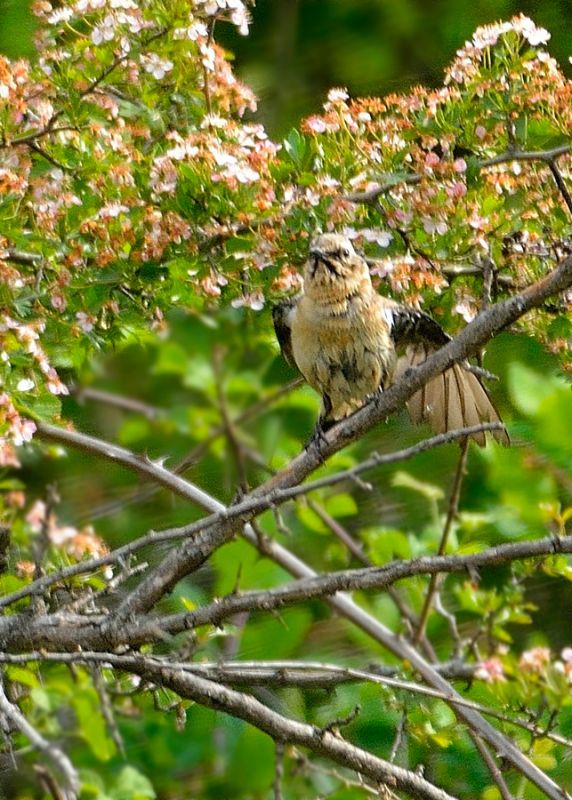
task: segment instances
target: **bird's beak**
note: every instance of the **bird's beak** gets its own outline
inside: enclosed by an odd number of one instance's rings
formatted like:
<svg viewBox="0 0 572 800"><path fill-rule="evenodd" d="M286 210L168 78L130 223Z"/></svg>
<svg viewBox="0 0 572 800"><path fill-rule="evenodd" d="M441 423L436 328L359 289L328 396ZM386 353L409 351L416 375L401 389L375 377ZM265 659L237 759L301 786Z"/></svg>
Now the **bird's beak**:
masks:
<svg viewBox="0 0 572 800"><path fill-rule="evenodd" d="M311 261L313 261L313 274L315 273L319 262L321 262L328 270L330 272L335 275L338 275L338 272L334 265L323 251L316 247L312 247L309 251L309 256Z"/></svg>

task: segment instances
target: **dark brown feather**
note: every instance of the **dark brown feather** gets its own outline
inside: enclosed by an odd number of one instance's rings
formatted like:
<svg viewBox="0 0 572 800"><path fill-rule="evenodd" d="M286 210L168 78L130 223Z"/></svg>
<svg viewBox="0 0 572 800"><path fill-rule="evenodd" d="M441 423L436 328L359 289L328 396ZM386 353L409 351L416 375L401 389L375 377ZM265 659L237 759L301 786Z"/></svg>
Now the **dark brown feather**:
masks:
<svg viewBox="0 0 572 800"><path fill-rule="evenodd" d="M283 356L290 366L297 368L292 349L291 328L289 318L297 303L297 298L292 298L281 302L274 306L272 310L273 323L277 339Z"/></svg>

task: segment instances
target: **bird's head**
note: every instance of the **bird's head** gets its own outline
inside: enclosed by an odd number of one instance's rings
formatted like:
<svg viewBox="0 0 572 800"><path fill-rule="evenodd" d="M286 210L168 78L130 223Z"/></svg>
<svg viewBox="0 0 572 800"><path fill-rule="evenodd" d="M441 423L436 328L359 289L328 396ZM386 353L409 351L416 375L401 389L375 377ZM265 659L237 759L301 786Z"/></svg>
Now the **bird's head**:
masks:
<svg viewBox="0 0 572 800"><path fill-rule="evenodd" d="M323 297L357 293L364 283L369 284L370 280L369 270L365 261L355 250L350 240L341 234L331 233L318 235L311 243L304 273L304 284L306 294L312 294Z"/></svg>

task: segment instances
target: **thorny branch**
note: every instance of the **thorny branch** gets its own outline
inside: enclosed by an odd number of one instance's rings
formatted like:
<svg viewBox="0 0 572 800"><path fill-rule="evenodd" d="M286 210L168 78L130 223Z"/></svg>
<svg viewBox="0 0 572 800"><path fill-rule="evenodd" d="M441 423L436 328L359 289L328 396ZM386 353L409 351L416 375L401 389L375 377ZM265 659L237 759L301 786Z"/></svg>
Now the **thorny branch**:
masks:
<svg viewBox="0 0 572 800"><path fill-rule="evenodd" d="M347 742L339 733L332 733L288 718L269 708L253 697L201 677L167 667L146 664L139 669L139 674L147 680L155 682L174 691L181 696L216 710L223 710L254 725L278 742L294 744L308 748L312 751L356 772L376 784L386 785L407 793L410 797L422 800L454 800L452 796L432 784L416 773L397 766Z"/></svg>
<svg viewBox="0 0 572 800"><path fill-rule="evenodd" d="M326 692L344 683L367 682L383 685L410 693L450 701L450 695L412 681L396 677L398 668L377 665L364 669L319 662L281 660L277 661L225 661L193 663L186 661L178 661L171 656L131 655L120 655L104 652L86 650L79 653L55 652L32 652L13 654L0 652L0 663L19 664L34 662L51 662L69 664L94 664L129 671L133 665L139 667L148 661L201 676L236 688L268 687L275 688L291 687L321 689ZM511 715L468 699L455 699L456 704L475 710L484 715L525 730L535 737L545 738L572 749L572 740L546 728L526 717ZM436 665L436 670L446 679L470 681L474 678L478 665L452 661Z"/></svg>

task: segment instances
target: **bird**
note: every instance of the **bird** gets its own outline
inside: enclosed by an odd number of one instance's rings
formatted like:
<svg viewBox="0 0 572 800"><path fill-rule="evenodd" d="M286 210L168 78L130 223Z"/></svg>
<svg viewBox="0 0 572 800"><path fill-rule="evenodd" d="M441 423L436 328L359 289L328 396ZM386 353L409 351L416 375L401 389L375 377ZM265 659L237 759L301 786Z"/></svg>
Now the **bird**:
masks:
<svg viewBox="0 0 572 800"><path fill-rule="evenodd" d="M320 434L361 407L378 392L385 390L409 367L422 363L431 353L452 339L429 314L381 295L374 288L367 263L355 250L350 240L342 234L324 232L311 242L304 270L302 293L275 304L272 312L275 332L283 356L321 397L322 405L316 431ZM455 365L432 379L407 402L408 410L413 423L428 422L436 434L458 429L502 420L479 377L465 363ZM504 444L510 443L505 428L493 431L494 438ZM481 446L486 444L485 432L471 434L471 439Z"/></svg>

